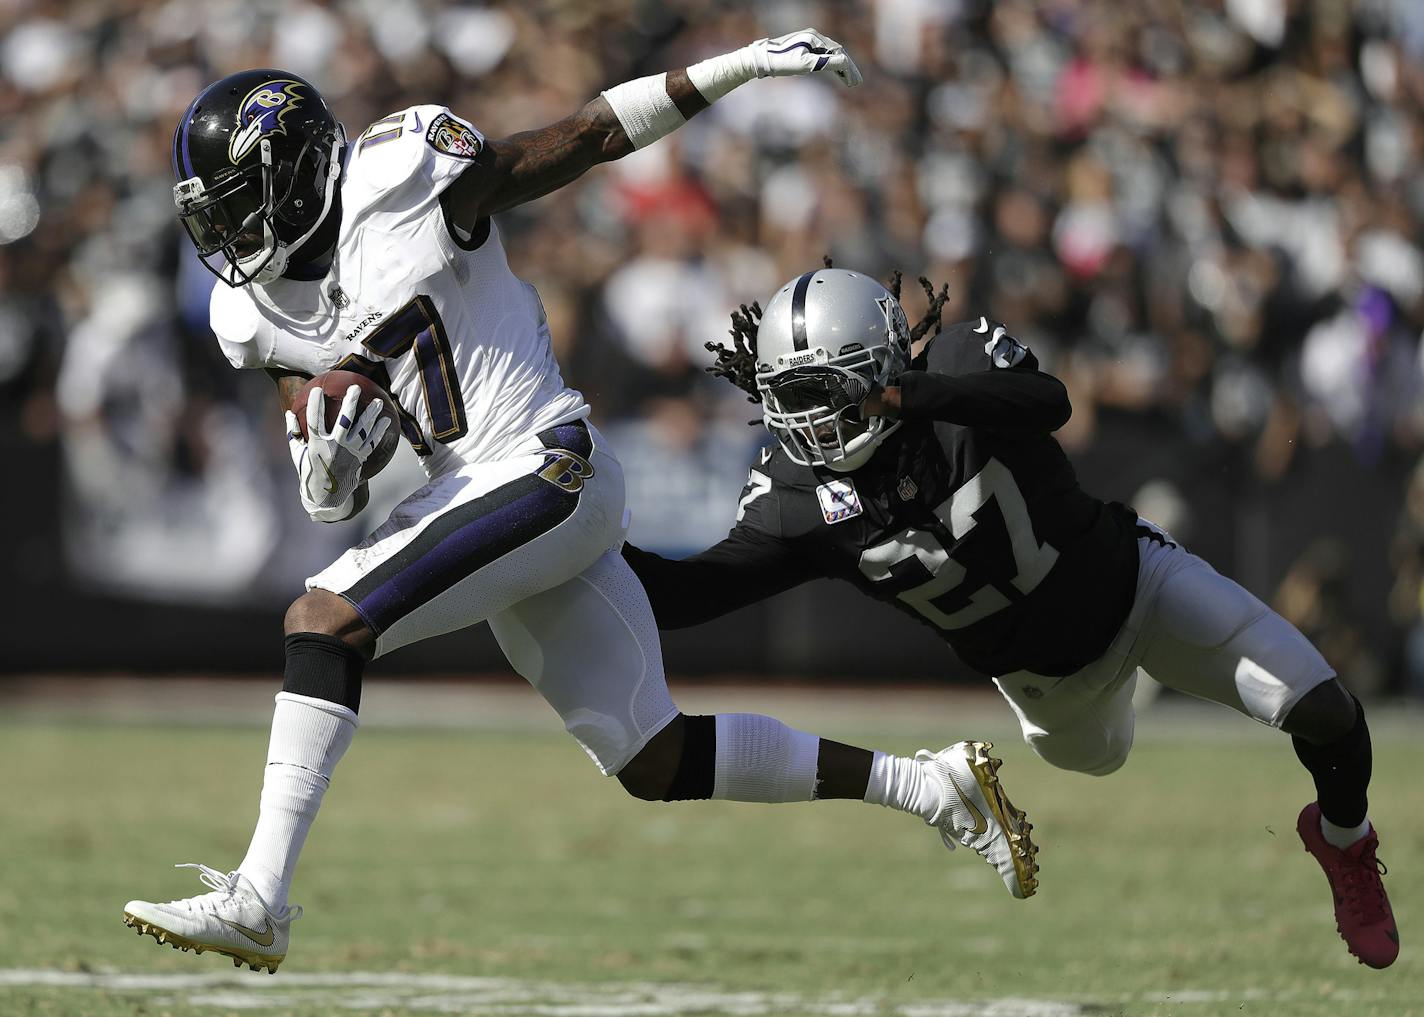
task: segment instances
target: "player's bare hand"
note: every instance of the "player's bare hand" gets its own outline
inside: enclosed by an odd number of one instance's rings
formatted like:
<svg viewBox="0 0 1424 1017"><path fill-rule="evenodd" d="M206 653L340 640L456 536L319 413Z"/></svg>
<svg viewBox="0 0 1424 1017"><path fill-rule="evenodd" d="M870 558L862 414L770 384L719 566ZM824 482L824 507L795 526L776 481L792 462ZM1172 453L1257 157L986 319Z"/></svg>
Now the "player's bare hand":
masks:
<svg viewBox="0 0 1424 1017"><path fill-rule="evenodd" d="M847 88L862 84L863 77L853 61L840 44L813 29L805 29L773 39L758 40L747 47L756 68L758 77L808 75L825 71L834 74Z"/></svg>

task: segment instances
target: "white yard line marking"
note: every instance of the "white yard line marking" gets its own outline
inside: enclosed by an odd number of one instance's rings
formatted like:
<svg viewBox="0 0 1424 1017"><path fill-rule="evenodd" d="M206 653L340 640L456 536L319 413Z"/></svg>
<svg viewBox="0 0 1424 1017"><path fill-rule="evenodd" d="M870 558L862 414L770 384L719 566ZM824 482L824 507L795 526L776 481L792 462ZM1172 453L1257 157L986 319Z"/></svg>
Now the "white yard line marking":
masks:
<svg viewBox="0 0 1424 1017"><path fill-rule="evenodd" d="M688 984L630 983L566 983L447 975L357 972L336 974L282 974L272 979L232 974L141 974L65 972L39 969L0 969L0 987L99 989L119 992L162 993L183 1004L235 1010L292 1007L318 1002L334 1010L375 1010L398 1007L417 1012L543 1017L674 1017L691 1012L728 1014L737 1017L783 1017L794 1013L817 1017L1081 1017L1093 1011L1073 1002L1023 998L980 1000L921 1000L895 1003L879 998L733 991Z"/></svg>
<svg viewBox="0 0 1424 1017"><path fill-rule="evenodd" d="M420 1013L444 1013L489 1017L674 1017L691 1012L747 1017L1053 1017L1081 1017L1112 1012L1126 1002L1195 1004L1320 998L1315 991L1188 989L1131 994L1129 999L1096 1003L1013 997L970 1000L914 1000L895 1002L883 998L825 994L742 992L692 984L635 982L569 983L507 978L393 972L283 973L273 978L244 973L164 974L87 973L36 969L0 969L0 989L31 987L164 994L153 1001L233 1011L318 1005L333 1010L377 1010L397 1008ZM1333 1002L1347 1002L1360 994L1336 991L1328 995Z"/></svg>

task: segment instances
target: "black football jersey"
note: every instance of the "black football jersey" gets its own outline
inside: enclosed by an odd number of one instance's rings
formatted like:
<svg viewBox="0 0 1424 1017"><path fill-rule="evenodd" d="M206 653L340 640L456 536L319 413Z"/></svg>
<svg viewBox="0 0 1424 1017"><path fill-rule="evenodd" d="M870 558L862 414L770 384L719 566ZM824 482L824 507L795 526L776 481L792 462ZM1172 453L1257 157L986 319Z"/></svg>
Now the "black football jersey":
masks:
<svg viewBox="0 0 1424 1017"><path fill-rule="evenodd" d="M627 556L647 587L661 626L674 627L712 617L821 575L843 579L935 628L968 666L991 676L1023 669L1045 675L1068 675L1101 656L1127 616L1135 594L1137 570L1136 515L1130 508L1094 499L1079 488L1073 468L1050 432L1067 420L1068 400L1057 380L1040 372L1032 354L996 324L983 318L950 326L934 340L901 378L902 422L864 466L846 473L795 464L780 448L764 451L741 495L737 523L725 541L678 563L630 548Z"/></svg>

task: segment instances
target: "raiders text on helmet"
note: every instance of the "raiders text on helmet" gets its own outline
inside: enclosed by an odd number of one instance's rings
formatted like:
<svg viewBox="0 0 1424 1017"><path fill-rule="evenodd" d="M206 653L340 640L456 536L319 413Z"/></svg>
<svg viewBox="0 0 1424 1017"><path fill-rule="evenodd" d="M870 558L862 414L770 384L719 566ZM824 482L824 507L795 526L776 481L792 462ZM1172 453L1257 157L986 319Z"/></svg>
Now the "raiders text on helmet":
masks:
<svg viewBox="0 0 1424 1017"><path fill-rule="evenodd" d="M340 170L340 155L346 136L319 92L306 80L282 70L255 69L231 75L206 87L183 114L174 135L175 204L180 218L206 266L231 286L270 281L283 274L291 252L309 239L330 212Z"/></svg>
<svg viewBox="0 0 1424 1017"><path fill-rule="evenodd" d="M910 332L904 311L889 290L868 276L839 268L810 271L783 286L769 303L758 328L756 384L762 400L764 421L794 462L804 465L821 465L837 471L852 471L868 460L882 440L900 424L884 417L860 418L859 404L874 387L889 384L910 364Z"/></svg>

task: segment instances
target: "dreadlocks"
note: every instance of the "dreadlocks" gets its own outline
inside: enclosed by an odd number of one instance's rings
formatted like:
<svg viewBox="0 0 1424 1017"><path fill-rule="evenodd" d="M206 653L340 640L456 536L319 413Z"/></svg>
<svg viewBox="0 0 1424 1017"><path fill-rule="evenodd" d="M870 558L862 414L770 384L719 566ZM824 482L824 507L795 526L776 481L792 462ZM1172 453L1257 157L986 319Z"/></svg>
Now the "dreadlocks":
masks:
<svg viewBox="0 0 1424 1017"><path fill-rule="evenodd" d="M918 323L912 327L910 335L912 343L922 339L930 328L934 327L934 334L938 335L942 329L941 317L943 308L949 298L948 283L943 284L937 293L928 277L920 276L918 280L926 295L928 302L927 310ZM899 301L899 272L895 272L895 280L896 285L892 293Z"/></svg>
<svg viewBox="0 0 1424 1017"><path fill-rule="evenodd" d="M727 380L746 393L750 402L761 403L761 398L756 385L756 337L763 311L758 301L750 305L742 304L731 315L731 347L715 342L706 342L705 348L716 355L715 363L706 369L709 373ZM912 343L922 339L932 327L936 336L942 329L941 316L949 295L948 284L943 284L937 292L927 277L921 276L918 281L925 292L928 302L927 311L909 332ZM902 272L895 269L887 287L898 303L901 296ZM825 268L834 268L832 259L826 255L822 260Z"/></svg>
<svg viewBox="0 0 1424 1017"><path fill-rule="evenodd" d="M761 398L756 385L756 335L763 311L757 301L750 305L742 304L738 310L732 313L730 334L734 343L731 349L720 343L706 342L705 348L716 355L715 363L706 369L715 376L724 378L746 393L750 402L761 403Z"/></svg>

